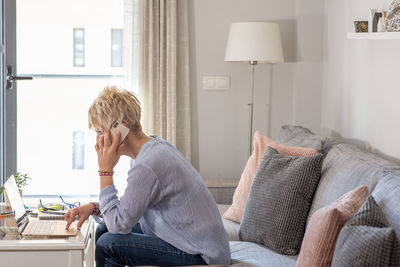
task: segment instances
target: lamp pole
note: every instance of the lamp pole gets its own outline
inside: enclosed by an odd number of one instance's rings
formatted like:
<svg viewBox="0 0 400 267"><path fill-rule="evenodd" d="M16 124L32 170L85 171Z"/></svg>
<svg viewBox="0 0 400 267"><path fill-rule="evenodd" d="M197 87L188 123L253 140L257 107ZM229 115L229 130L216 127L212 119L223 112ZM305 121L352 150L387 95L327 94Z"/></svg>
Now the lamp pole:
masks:
<svg viewBox="0 0 400 267"><path fill-rule="evenodd" d="M272 102L273 84L273 64L269 64L269 69L270 73L269 77L268 100L268 128L267 133L269 137L271 137L272 129L271 130L272 126Z"/></svg>
<svg viewBox="0 0 400 267"><path fill-rule="evenodd" d="M252 71L251 78L251 97L249 105L248 103L249 109L249 157L250 157L252 152L252 148L253 128L253 111L254 93L254 76L255 64L256 66L258 62L256 61L249 61L249 63L251 67L251 73Z"/></svg>

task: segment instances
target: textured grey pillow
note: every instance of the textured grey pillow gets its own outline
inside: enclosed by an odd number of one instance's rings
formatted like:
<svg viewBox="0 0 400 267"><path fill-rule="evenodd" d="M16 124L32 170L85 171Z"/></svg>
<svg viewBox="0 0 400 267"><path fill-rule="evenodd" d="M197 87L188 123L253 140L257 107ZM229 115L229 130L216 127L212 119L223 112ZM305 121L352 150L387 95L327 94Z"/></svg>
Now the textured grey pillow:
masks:
<svg viewBox="0 0 400 267"><path fill-rule="evenodd" d="M395 231L389 224L382 211L371 195L357 213L351 218L342 229L338 238L332 262L332 266L350 266L354 267L375 266L395 266L395 255L398 255L398 240Z"/></svg>
<svg viewBox="0 0 400 267"><path fill-rule="evenodd" d="M239 231L239 236L240 240L254 242L261 244L281 254L288 255L297 255L300 249L305 230L305 223L318 182L320 178L323 158L323 154L307 157L296 157L279 154L275 149L269 147L265 153L254 178L246 204Z"/></svg>

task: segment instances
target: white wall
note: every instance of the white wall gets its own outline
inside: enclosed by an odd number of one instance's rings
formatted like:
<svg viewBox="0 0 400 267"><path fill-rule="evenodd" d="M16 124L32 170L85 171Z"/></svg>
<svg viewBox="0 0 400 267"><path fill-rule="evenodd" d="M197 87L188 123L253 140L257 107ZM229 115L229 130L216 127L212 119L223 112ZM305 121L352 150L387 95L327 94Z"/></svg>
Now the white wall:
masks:
<svg viewBox="0 0 400 267"><path fill-rule="evenodd" d="M347 32L354 31L353 21L368 19L368 11L373 8L380 8L384 5L384 1L374 0L325 0L324 55L323 88L322 97L322 130L327 133L334 132L348 138L352 138L366 141L374 148L385 154L395 157L400 157L400 143L398 139L400 135L400 125L399 121L400 107L399 103L400 95L399 85L400 53L400 41L388 40L349 40L346 36Z"/></svg>
<svg viewBox="0 0 400 267"><path fill-rule="evenodd" d="M250 99L250 65L243 63L230 63L224 62L225 49L229 26L232 22L249 21L274 21L280 24L286 64L274 64L272 82L272 127L271 136L275 138L282 124L300 124L320 132L321 112L322 60L322 26L323 2L316 0L283 0L279 1L269 0L189 0L190 33L192 129L192 162L199 171L203 178L239 178L248 157L248 103ZM269 64L256 65L255 80L255 115L254 129L267 133L268 128L268 89L271 81ZM228 74L231 78L231 87L228 91L214 92L202 90L202 77Z"/></svg>

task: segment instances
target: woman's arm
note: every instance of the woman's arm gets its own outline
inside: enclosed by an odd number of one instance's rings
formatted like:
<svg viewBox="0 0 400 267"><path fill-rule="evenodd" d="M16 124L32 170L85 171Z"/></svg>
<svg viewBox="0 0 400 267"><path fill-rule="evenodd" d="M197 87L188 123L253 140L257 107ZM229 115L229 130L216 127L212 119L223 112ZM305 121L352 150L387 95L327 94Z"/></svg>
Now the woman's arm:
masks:
<svg viewBox="0 0 400 267"><path fill-rule="evenodd" d="M117 196L117 191L114 185L104 188L99 197L99 204L101 213L110 233L129 233L134 225L139 221L148 207L150 205L158 201L161 194L157 178L152 169L142 164L138 164L129 171L128 184L123 196L119 200Z"/></svg>

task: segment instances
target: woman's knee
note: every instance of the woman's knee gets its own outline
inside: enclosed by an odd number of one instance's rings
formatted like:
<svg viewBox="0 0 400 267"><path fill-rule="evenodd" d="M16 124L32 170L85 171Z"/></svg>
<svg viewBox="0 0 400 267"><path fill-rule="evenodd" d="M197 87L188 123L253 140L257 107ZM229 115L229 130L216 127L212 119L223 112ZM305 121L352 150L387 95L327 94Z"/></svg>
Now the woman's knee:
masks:
<svg viewBox="0 0 400 267"><path fill-rule="evenodd" d="M111 235L108 233L101 232L102 229L98 227L97 227L96 231L96 235L97 239L95 245L95 254L96 266L105 266L106 259L109 251L108 246L109 244L107 236ZM101 233L97 238L97 236L98 232Z"/></svg>
<svg viewBox="0 0 400 267"><path fill-rule="evenodd" d="M106 233L104 233L100 236L99 237L95 245L96 249L96 255L99 251L100 254L107 254L111 248L112 246L111 247L112 240L114 235L108 232Z"/></svg>
<svg viewBox="0 0 400 267"><path fill-rule="evenodd" d="M95 241L96 245L98 241L100 237L100 236L104 235L103 234L108 232L108 230L105 224L99 224L96 229L95 236Z"/></svg>
<svg viewBox="0 0 400 267"><path fill-rule="evenodd" d="M97 261L101 262L105 260L105 258L115 258L115 254L117 253L118 255L118 249L115 248L114 245L120 242L120 235L107 232L101 235L97 241L95 247L95 255L96 261Z"/></svg>

